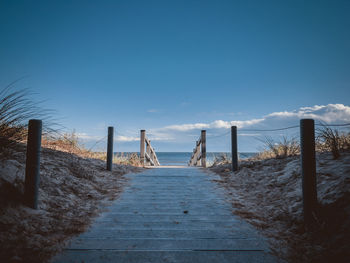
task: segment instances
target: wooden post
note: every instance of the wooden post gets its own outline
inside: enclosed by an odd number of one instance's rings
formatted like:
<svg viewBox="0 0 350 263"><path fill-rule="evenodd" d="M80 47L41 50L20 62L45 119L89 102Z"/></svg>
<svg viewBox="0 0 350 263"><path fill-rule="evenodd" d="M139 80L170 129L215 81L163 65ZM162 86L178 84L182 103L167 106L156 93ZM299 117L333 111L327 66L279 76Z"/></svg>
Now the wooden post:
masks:
<svg viewBox="0 0 350 263"><path fill-rule="evenodd" d="M206 167L206 130L202 130L201 133L201 161L202 167Z"/></svg>
<svg viewBox="0 0 350 263"><path fill-rule="evenodd" d="M140 139L140 155L141 165L144 166L145 162L145 132L146 132L145 130L141 130Z"/></svg>
<svg viewBox="0 0 350 263"><path fill-rule="evenodd" d="M108 171L112 171L113 157L113 142L114 128L112 127L108 127L108 134L107 151L107 169Z"/></svg>
<svg viewBox="0 0 350 263"><path fill-rule="evenodd" d="M196 143L196 151L194 157L194 162L195 160L194 165L197 166L198 166L199 162L198 158L199 158L200 155L201 157L201 143L202 142L198 141Z"/></svg>
<svg viewBox="0 0 350 263"><path fill-rule="evenodd" d="M149 152L150 158L152 160L153 162L155 166L155 160L154 155L152 150L150 148L150 154Z"/></svg>
<svg viewBox="0 0 350 263"><path fill-rule="evenodd" d="M24 203L28 206L34 209L37 209L38 195L39 186L40 178L40 155L41 147L42 125L42 121L33 119L29 120L28 129L28 134L26 156L25 183L24 194Z"/></svg>
<svg viewBox="0 0 350 263"><path fill-rule="evenodd" d="M190 161L190 166L193 166L194 164L194 159L196 155L197 143L196 144L196 145L194 149L193 150L192 155Z"/></svg>
<svg viewBox="0 0 350 263"><path fill-rule="evenodd" d="M238 169L238 163L237 140L237 127L235 126L231 126L231 146L232 164L232 171L237 171Z"/></svg>
<svg viewBox="0 0 350 263"><path fill-rule="evenodd" d="M314 119L300 119L300 135L301 157L302 179L303 205L304 220L306 227L311 227L315 221L314 213L316 212L317 208L317 195L316 172L315 143L315 138Z"/></svg>

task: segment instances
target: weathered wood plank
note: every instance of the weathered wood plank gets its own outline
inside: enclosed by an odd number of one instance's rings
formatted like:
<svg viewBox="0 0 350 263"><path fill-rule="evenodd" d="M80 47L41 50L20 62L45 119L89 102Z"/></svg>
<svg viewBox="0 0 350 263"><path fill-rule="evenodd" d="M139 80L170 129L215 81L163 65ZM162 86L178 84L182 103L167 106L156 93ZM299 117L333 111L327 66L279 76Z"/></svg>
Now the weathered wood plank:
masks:
<svg viewBox="0 0 350 263"><path fill-rule="evenodd" d="M145 130L141 130L140 135L140 155L141 165L143 166L145 162L145 140L146 136L145 134Z"/></svg>
<svg viewBox="0 0 350 263"><path fill-rule="evenodd" d="M145 130L141 130L140 149L140 154L141 164L143 165L147 164L145 165L159 166L160 164L155 151L153 147L151 145L151 141L146 137L146 133Z"/></svg>
<svg viewBox="0 0 350 263"><path fill-rule="evenodd" d="M150 163L153 167L154 165L154 163L150 156L147 152L145 152L145 156L148 163Z"/></svg>
<svg viewBox="0 0 350 263"><path fill-rule="evenodd" d="M150 169L138 174L127 175L130 179L130 183L121 196L108 210L97 219L89 230L73 240L63 253L55 258L52 262L157 262L192 262L197 263L218 262L223 263L234 262L271 263L276 262L274 258L268 254L268 248L266 242L252 226L233 215L231 205L227 203L221 189L212 180L218 179L217 175L203 172L199 169L189 168L165 168L163 169Z"/></svg>
<svg viewBox="0 0 350 263"><path fill-rule="evenodd" d="M201 133L201 163L202 167L206 167L206 130L202 130Z"/></svg>

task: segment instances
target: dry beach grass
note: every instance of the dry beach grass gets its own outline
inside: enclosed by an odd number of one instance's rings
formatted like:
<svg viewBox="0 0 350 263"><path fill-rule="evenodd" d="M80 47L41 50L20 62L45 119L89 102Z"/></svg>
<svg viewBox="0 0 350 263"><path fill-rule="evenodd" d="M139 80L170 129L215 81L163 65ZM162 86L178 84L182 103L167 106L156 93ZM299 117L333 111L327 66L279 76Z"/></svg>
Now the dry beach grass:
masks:
<svg viewBox="0 0 350 263"><path fill-rule="evenodd" d="M4 159L0 161L0 188L1 198L0 209L1 213L0 222L1 233L0 238L1 251L0 256L1 262L44 262L60 249L68 238L84 231L103 208L108 202L118 197L127 181L123 175L129 172L137 172L140 168L123 165L114 165L113 172L106 171L104 161L80 156L72 153L44 148L42 152L40 177L39 204L38 210L33 210L22 205L25 167L25 148L22 147L23 151L14 152L11 159Z"/></svg>
<svg viewBox="0 0 350 263"><path fill-rule="evenodd" d="M62 247L69 238L84 231L107 203L118 197L127 181L123 175L129 172L136 172L141 169L129 164L138 162L136 156L129 160L124 158L122 165L118 158L112 172L106 171L106 163L100 158L106 153L95 153L86 149L80 145L74 133L59 135L58 130L50 127L51 112L41 109L36 102L32 101L27 90L14 90L14 82L0 91L0 262L46 262ZM23 205L23 200L25 169L25 146L27 131L27 121L31 118L42 118L44 125L40 169L40 181L38 210L33 210Z"/></svg>
<svg viewBox="0 0 350 263"><path fill-rule="evenodd" d="M123 174L138 171L142 168L137 168L140 162L136 154L114 158L114 172L106 172L105 153L95 153L82 147L74 133L57 136L50 136L50 129L46 127L43 144L40 179L39 210L33 210L22 205L24 182L25 159L26 121L33 116L47 117L49 115L38 115L39 108L26 98L26 92L12 92L8 87L0 93L0 262L45 262L62 247L67 239L84 231L107 203L118 197L127 181ZM258 228L270 239L272 252L290 262L350 262L350 136L330 129L318 130L317 158L319 210L317 214L317 224L313 231L306 231L302 219L301 175L299 161L299 147L295 140L284 139L276 143L270 139L266 140L267 150L252 159L240 163L240 170L234 173L230 172L230 163L224 158L215 161L212 170L220 174L221 179L220 183L226 190L235 213L239 215Z"/></svg>
<svg viewBox="0 0 350 263"><path fill-rule="evenodd" d="M233 212L245 219L260 230L270 240L272 252L288 262L350 262L350 153L347 146L338 149L339 155L334 155L334 151L317 152L317 183L319 207L316 217L317 223L312 230L307 230L303 224L302 209L302 200L300 159L298 155L279 157L272 151L267 150L263 153L252 159L240 162L240 169L236 172L230 172L231 166L230 162L224 158L210 168L221 176L220 185L225 188L233 208ZM323 144L324 150L328 150L327 146ZM277 148L279 144L274 144Z"/></svg>

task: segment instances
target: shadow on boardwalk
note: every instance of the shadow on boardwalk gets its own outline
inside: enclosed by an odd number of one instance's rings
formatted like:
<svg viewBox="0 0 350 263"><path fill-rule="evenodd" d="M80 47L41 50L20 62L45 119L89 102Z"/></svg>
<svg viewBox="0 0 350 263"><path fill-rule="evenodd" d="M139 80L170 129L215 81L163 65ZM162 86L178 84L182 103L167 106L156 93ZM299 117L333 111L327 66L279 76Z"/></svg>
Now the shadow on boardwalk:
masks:
<svg viewBox="0 0 350 263"><path fill-rule="evenodd" d="M232 214L231 207L225 200L224 191L211 181L219 177L196 168L174 167L163 167L155 169L150 169L138 174L129 174L130 184L119 199L103 214L93 224L89 231L72 240L71 244L59 255L54 258L53 262L214 262L278 262L268 252L266 243L251 226Z"/></svg>

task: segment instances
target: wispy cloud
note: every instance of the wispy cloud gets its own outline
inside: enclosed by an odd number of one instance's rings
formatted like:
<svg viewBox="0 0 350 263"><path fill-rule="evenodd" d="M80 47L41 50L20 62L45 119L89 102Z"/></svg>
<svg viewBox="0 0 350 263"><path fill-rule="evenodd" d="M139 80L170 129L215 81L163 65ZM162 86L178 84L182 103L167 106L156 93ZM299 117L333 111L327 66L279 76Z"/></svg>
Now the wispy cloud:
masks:
<svg viewBox="0 0 350 263"><path fill-rule="evenodd" d="M150 109L146 111L150 113L156 113L160 111L157 109Z"/></svg>
<svg viewBox="0 0 350 263"><path fill-rule="evenodd" d="M275 118L280 119L295 119L308 118L312 118L316 120L328 123L335 123L343 121L350 121L350 107L342 104L329 104L327 105L317 105L310 107L302 107L298 110L290 112L286 111L280 112L275 112L270 114L265 117L265 119L271 119Z"/></svg>
<svg viewBox="0 0 350 263"><path fill-rule="evenodd" d="M274 112L261 118L239 121L234 120L230 121L218 120L208 123L191 123L176 125L165 126L158 131L169 131L184 132L203 129L227 129L233 126L237 126L238 128L257 127L263 127L277 128L282 125L293 125L298 124L300 118L310 118L327 123L350 122L350 107L342 104L330 104L326 105L317 105L310 107L303 107L297 110L291 111Z"/></svg>
<svg viewBox="0 0 350 263"><path fill-rule="evenodd" d="M350 123L350 107L342 104L329 104L327 105L317 105L309 107L302 107L296 110L288 111L273 112L260 118L241 120L216 120L208 123L204 122L170 125L155 129L148 129L146 133L149 139L162 145L178 143L184 145L191 145L198 138L201 129L206 129L208 137L218 137L224 134L223 140L229 139L229 127L236 126L240 129L272 129L291 126L298 125L301 118L312 118L317 121L331 124L342 123ZM135 143L135 148L137 143L140 139L137 132L132 134L120 135L115 137L115 141L121 143ZM77 136L84 141L96 141L104 139L106 137L90 135L85 133L77 133ZM244 140L252 140L248 137L257 137L266 134L259 134L255 132L251 133L243 130L238 131L238 135ZM276 133L274 136L281 135ZM220 142L216 141L215 144Z"/></svg>
<svg viewBox="0 0 350 263"><path fill-rule="evenodd" d="M122 136L116 136L114 140L114 141L119 142L133 142L138 141L141 139L138 137Z"/></svg>
<svg viewBox="0 0 350 263"><path fill-rule="evenodd" d="M158 141L168 142L189 143L196 139L199 135L199 131L206 128L208 137L218 137L222 134L229 136L225 131L229 130L231 126L236 126L240 129L272 129L298 125L301 118L312 118L318 121L328 123L339 123L350 122L350 107L342 104L329 104L327 105L317 105L309 107L302 107L293 111L286 111L274 112L258 118L243 120L232 120L228 121L220 120L216 120L208 123L202 122L171 125L165 126L157 129L153 129L149 131L154 138ZM237 134L241 137L257 137L262 135L255 132L253 133L243 131ZM280 136L276 132L275 136Z"/></svg>
<svg viewBox="0 0 350 263"><path fill-rule="evenodd" d="M161 130L165 130L184 131L188 131L202 129L226 129L231 127L232 126L236 126L240 128L246 127L249 126L260 123L260 122L264 121L263 117L262 119L255 119L243 121L230 121L216 120L210 123L198 123L190 124L172 125L159 129Z"/></svg>
<svg viewBox="0 0 350 263"><path fill-rule="evenodd" d="M255 137L259 136L262 134L255 133L249 134L251 133L239 133L236 135L240 136Z"/></svg>

